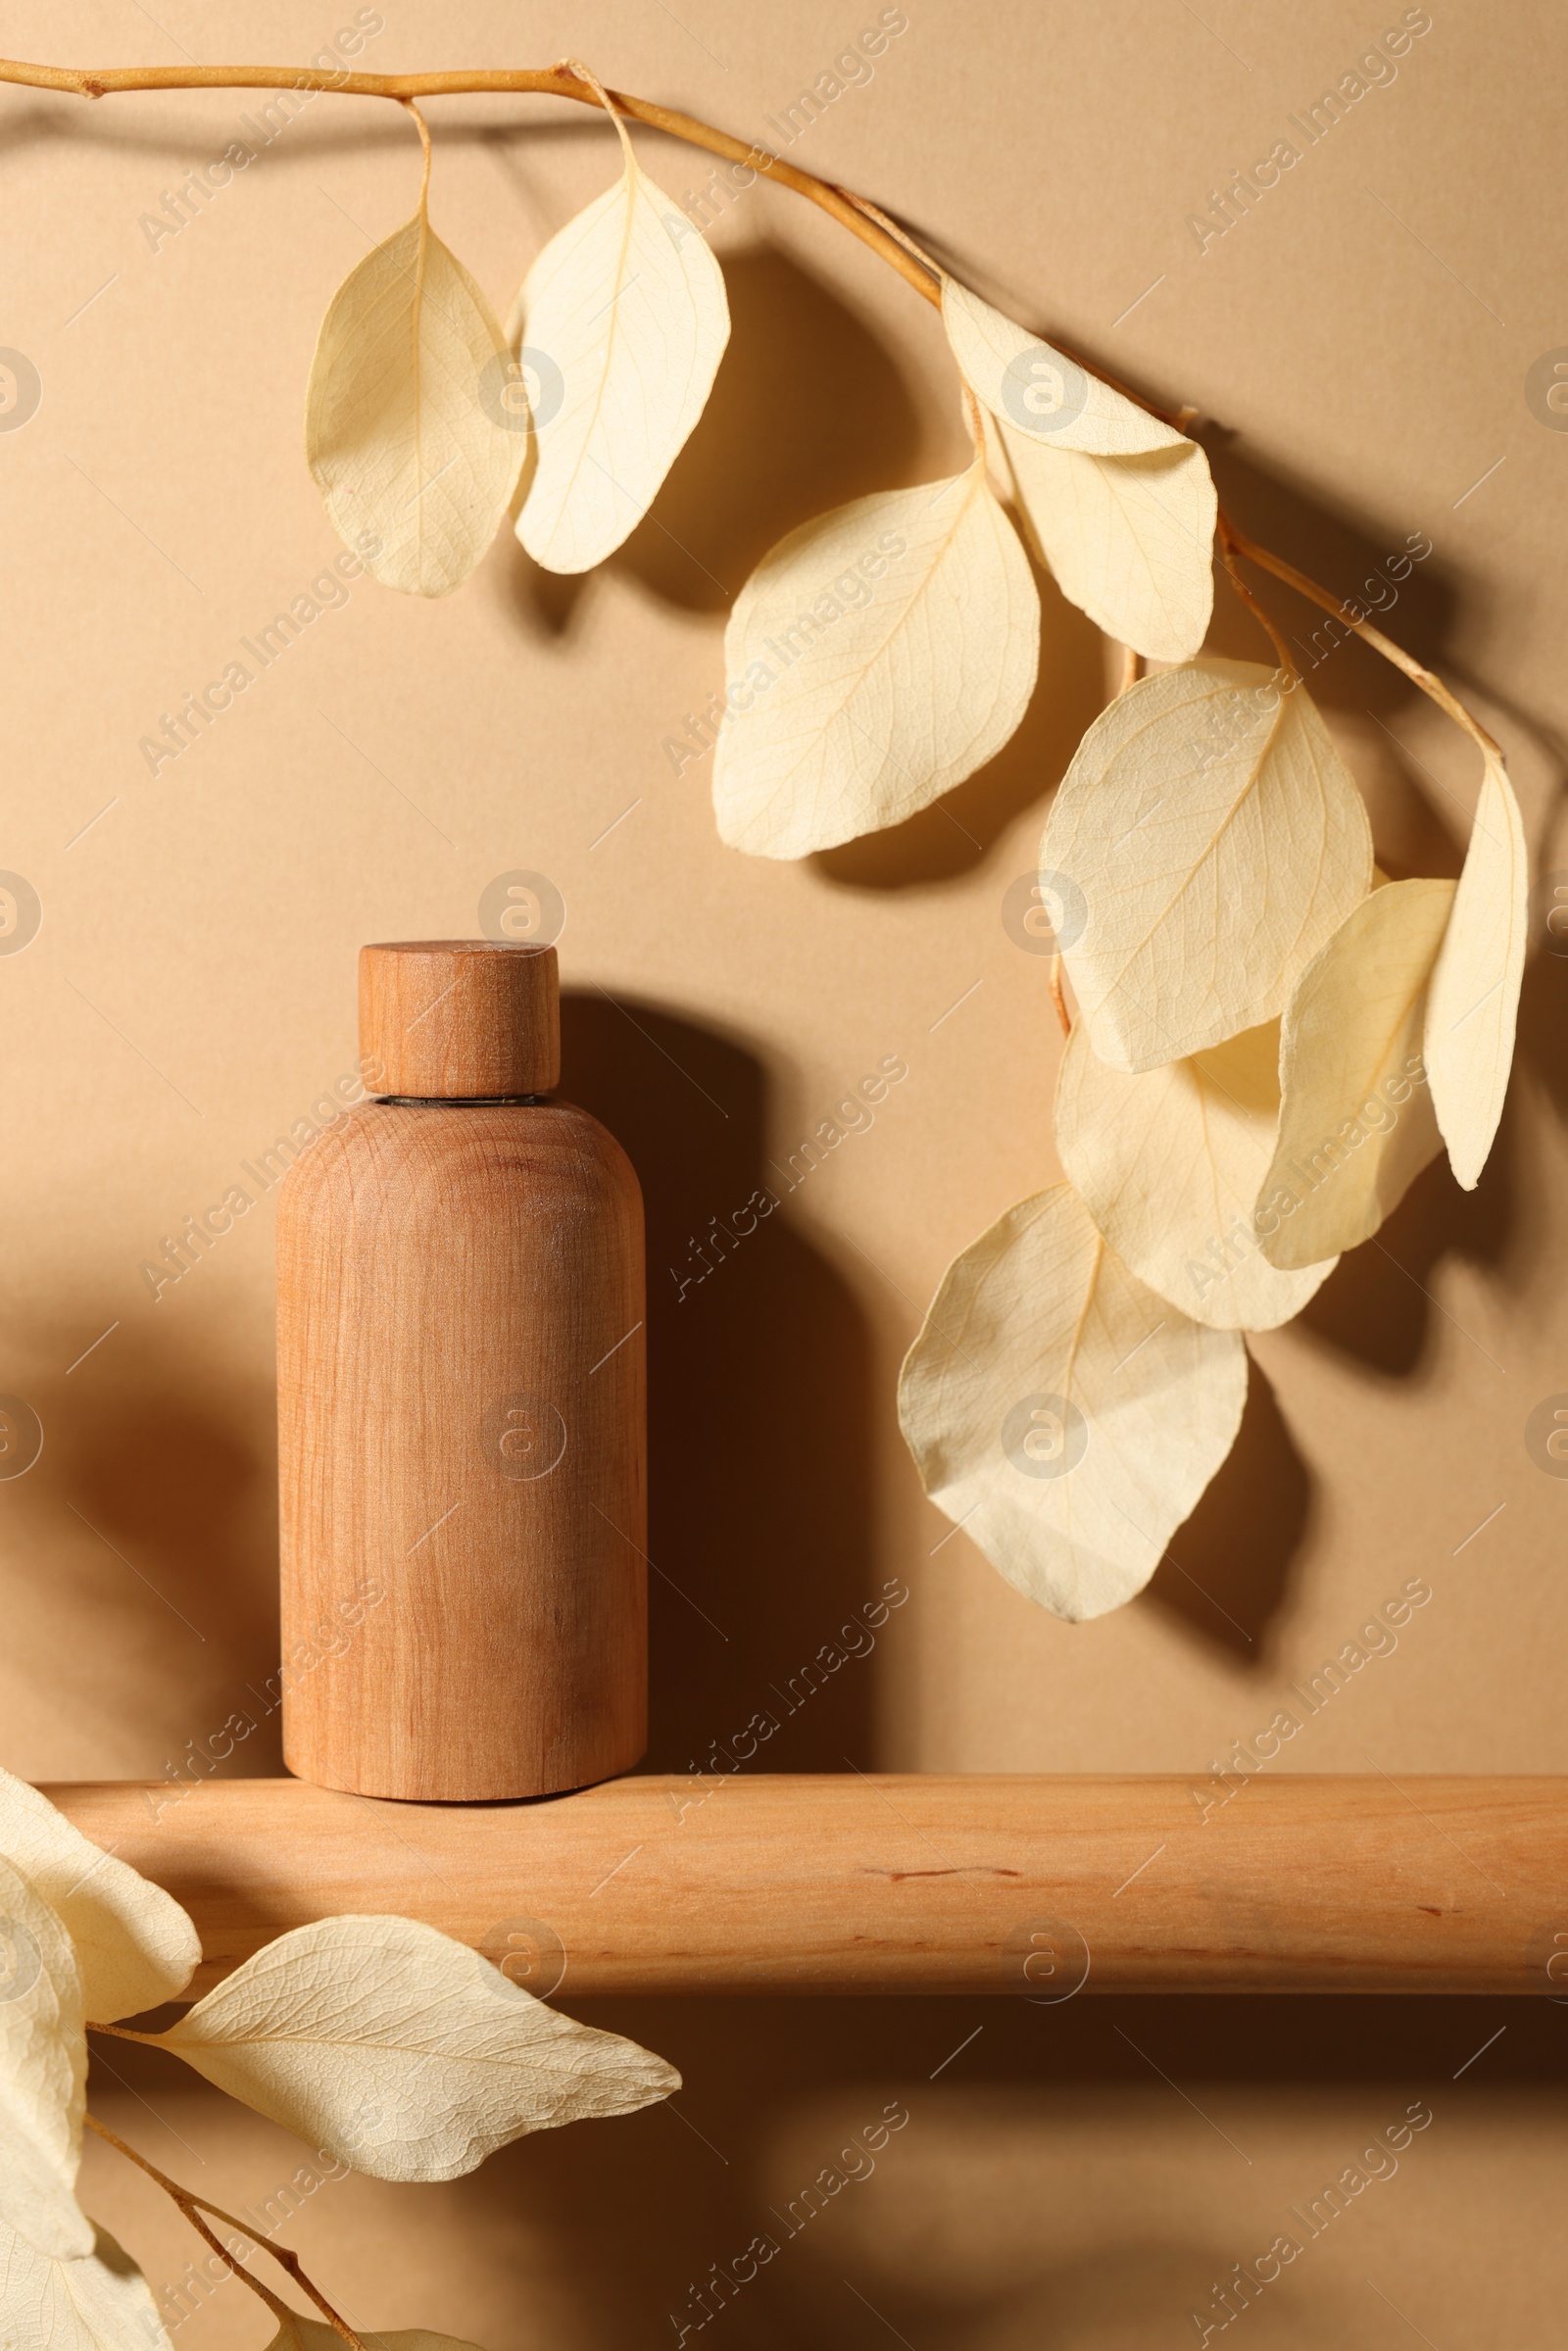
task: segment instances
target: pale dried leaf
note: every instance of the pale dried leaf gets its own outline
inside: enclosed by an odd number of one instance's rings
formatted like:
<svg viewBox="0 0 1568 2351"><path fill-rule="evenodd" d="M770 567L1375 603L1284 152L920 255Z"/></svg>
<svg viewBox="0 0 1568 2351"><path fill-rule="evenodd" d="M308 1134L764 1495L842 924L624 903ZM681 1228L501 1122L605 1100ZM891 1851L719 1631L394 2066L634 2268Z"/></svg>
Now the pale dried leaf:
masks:
<svg viewBox="0 0 1568 2351"><path fill-rule="evenodd" d="M767 555L737 597L724 640L728 697L714 756L713 796L720 837L731 846L775 858L797 857L906 820L984 764L1014 733L1033 692L1038 662L1039 603L1027 558L977 459L965 472L946 481L862 498L794 530Z"/></svg>
<svg viewBox="0 0 1568 2351"><path fill-rule="evenodd" d="M582 2119L627 2113L678 2088L680 2077L665 2062L630 2041L564 2017L514 1984L477 1953L427 1926L398 1917L348 1917L324 1920L282 1935L248 1961L157 2039L228 2093L364 2173L391 2180L441 2180L468 2173L496 2148L526 2132Z"/></svg>
<svg viewBox="0 0 1568 2351"><path fill-rule="evenodd" d="M1381 886L1357 906L1302 974L1282 1024L1280 1066L1282 1102L1277 1148L1256 1199L1262 1245L1272 1263L1288 1269L1355 1246L1375 1233L1414 1178L1443 1149L1421 1057L1429 980L1455 896L1451 880L1412 879Z"/></svg>
<svg viewBox="0 0 1568 2351"><path fill-rule="evenodd" d="M1102 456L1124 456L1182 445L1184 437L951 277L943 277L942 315L950 345L967 383L990 412L1024 434L1063 451L1080 451Z"/></svg>
<svg viewBox="0 0 1568 2351"><path fill-rule="evenodd" d="M368 2351L477 2351L477 2347L466 2340L418 2327L406 2329L358 2330ZM343 2351L342 2338L327 2323L297 2317L288 2327L281 2327L267 2351Z"/></svg>
<svg viewBox="0 0 1568 2351"><path fill-rule="evenodd" d="M22 1873L60 1918L74 1944L81 1976L85 2010L91 2021L113 2021L156 2007L184 1991L202 1955L195 1926L174 1899L125 1863L91 1843L37 1789L0 1769L0 1854Z"/></svg>
<svg viewBox="0 0 1568 2351"><path fill-rule="evenodd" d="M498 322L481 288L431 229L422 200L417 214L357 265L334 294L320 328L307 394L306 454L334 528L382 583L414 595L443 596L459 586L486 551L504 517L527 448L526 421L506 405L514 368Z"/></svg>
<svg viewBox="0 0 1568 2351"><path fill-rule="evenodd" d="M80 2258L61 2260L39 2253L26 2240L0 2223L0 2335L8 2351L171 2351L171 2339L144 2275L107 2231L88 2223L88 2251Z"/></svg>
<svg viewBox="0 0 1568 2351"><path fill-rule="evenodd" d="M617 117L623 151L621 179L564 228L535 258L510 318L551 389L537 416L537 461L516 524L517 536L534 561L557 573L580 573L605 560L641 520L703 411L727 341L730 320L721 270L704 236L642 171Z"/></svg>
<svg viewBox="0 0 1568 2351"><path fill-rule="evenodd" d="M1332 1269L1333 1258L1291 1273L1278 1272L1260 1250L1252 1222L1258 1188L1273 1159L1279 1113L1279 1029L1272 1021L1191 1058L1136 1075L1113 1069L1092 1051L1082 1023L1073 1030L1060 1064L1055 1104L1055 1139L1062 1165L1101 1233L1130 1271L1197 1321L1221 1329L1271 1330L1300 1310Z"/></svg>
<svg viewBox="0 0 1568 2351"><path fill-rule="evenodd" d="M900 1376L901 1424L928 1494L1016 1588L1057 1615L1075 1620L1101 1615L1140 1592L1232 1446L1246 1398L1247 1353L1238 1333L1201 1327L1145 1287L1109 1249L1070 1184L1061 1184L1014 1206L950 1266Z"/></svg>
<svg viewBox="0 0 1568 2351"><path fill-rule="evenodd" d="M1065 596L1103 630L1149 659L1178 663L1198 655L1209 626L1213 593L1212 548L1217 503L1205 452L1195 442L1118 459L1050 447L1024 435L1009 423L987 416L987 425L1038 556Z"/></svg>
<svg viewBox="0 0 1568 2351"><path fill-rule="evenodd" d="M67 1932L48 1903L11 1863L0 1860L0 2224L18 2232L37 2254L74 2261L92 2250L93 2230L75 2200L85 2103L86 2054L80 1975Z"/></svg>
<svg viewBox="0 0 1568 2351"><path fill-rule="evenodd" d="M1519 807L1501 761L1489 751L1469 846L1429 994L1424 1050L1434 1107L1457 1182L1470 1191L1478 1182L1495 1135L1510 1075L1528 925L1528 859Z"/></svg>
<svg viewBox="0 0 1568 2351"><path fill-rule="evenodd" d="M1282 1014L1298 975L1368 889L1372 867L1370 829L1359 792L1304 689L1256 664L1206 659L1142 680L1108 706L1086 733L1058 793L1044 839L1042 868L1071 877L1088 911L1081 937L1064 945L1064 957L1097 1053L1119 1069L1144 1070L1198 1053Z"/></svg>

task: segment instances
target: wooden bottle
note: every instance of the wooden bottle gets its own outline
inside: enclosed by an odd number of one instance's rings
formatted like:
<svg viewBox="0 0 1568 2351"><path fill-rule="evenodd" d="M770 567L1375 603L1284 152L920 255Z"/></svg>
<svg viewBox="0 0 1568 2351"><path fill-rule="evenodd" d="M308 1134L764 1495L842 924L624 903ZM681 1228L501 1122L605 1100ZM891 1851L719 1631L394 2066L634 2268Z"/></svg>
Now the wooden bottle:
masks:
<svg viewBox="0 0 1568 2351"><path fill-rule="evenodd" d="M522 1798L581 1787L626 1770L642 1756L646 1738L645 1374L642 1205L638 1182L621 1148L589 1114L550 1096L560 1073L556 951L468 941L367 946L360 958L361 1048L380 1093L326 1129L289 1169L279 1194L277 1280L284 1758L301 1779L364 1794L424 1800Z"/></svg>

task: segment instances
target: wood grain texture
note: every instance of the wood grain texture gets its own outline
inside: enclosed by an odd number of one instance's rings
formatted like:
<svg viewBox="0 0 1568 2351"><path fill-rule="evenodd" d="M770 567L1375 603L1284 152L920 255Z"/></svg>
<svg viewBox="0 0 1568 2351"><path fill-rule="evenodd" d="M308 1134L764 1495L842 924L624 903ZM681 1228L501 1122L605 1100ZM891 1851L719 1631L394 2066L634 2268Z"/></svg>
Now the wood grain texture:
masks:
<svg viewBox="0 0 1568 2351"><path fill-rule="evenodd" d="M617 1143L585 1112L566 1104L364 1104L294 1162L280 1191L277 1241L279 1432L285 1757L301 1777L367 1794L443 1800L523 1797L579 1786L630 1768L646 1739L645 1376L642 1214L637 1180Z"/></svg>
<svg viewBox="0 0 1568 2351"><path fill-rule="evenodd" d="M368 1062L380 1067L371 1090L383 1095L440 1100L550 1093L560 1077L559 978L555 948L471 941L378 943L360 950L359 978L361 1050Z"/></svg>
<svg viewBox="0 0 1568 2351"><path fill-rule="evenodd" d="M531 1987L564 1994L755 1992L996 1992L1050 1998L1087 1991L1568 1993L1568 1779L1544 1778L1260 1776L1205 1820L1185 1778L855 1776L632 1777L540 1803L478 1810L390 1805L284 1781L52 1786L45 1790L82 1831L177 1895L202 1931L206 1985L284 1930L335 1912L396 1912L417 1917L486 1951Z"/></svg>

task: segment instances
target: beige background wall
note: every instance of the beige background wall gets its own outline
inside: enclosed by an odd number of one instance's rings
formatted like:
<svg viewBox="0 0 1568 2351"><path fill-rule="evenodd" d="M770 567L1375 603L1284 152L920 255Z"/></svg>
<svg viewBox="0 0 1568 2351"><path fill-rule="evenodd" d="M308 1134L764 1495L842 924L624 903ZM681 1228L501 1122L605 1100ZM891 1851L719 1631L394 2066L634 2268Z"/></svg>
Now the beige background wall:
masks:
<svg viewBox="0 0 1568 2351"><path fill-rule="evenodd" d="M237 134L248 94L72 101L0 93L6 344L39 371L38 413L0 439L8 732L0 860L39 894L39 935L0 965L8 1130L0 1385L41 1417L43 1457L0 1494L5 1763L33 1776L154 1775L206 1741L275 1665L269 1204L154 1302L137 1267L355 1061L353 955L367 938L474 933L479 893L508 868L543 870L566 898L567 1084L627 1141L650 1200L655 1554L696 1605L655 1587L655 1764L678 1770L729 1736L890 1575L912 1590L878 1644L776 1742L776 1768L1181 1769L1201 1776L1411 1576L1434 1599L1296 1742L1298 1769L1565 1769L1561 1541L1568 1492L1525 1451L1530 1410L1568 1385L1563 1327L1564 960L1534 955L1509 1115L1475 1197L1435 1169L1292 1329L1259 1339L1241 1447L1143 1599L1088 1628L1034 1612L922 1498L894 1423L895 1369L946 1261L1006 1204L1056 1176L1048 1113L1057 1047L1041 962L1016 951L998 913L1107 674L1095 632L1047 586L1040 696L994 767L904 830L792 867L750 861L715 843L704 760L675 776L661 744L718 682L725 607L765 547L814 511L951 468L963 445L936 319L865 251L782 191L753 188L719 226L735 330L709 415L646 524L600 576L549 580L506 538L459 596L416 605L361 582L182 759L150 776L137 743L320 571L336 549L299 452L302 394L319 315L340 276L413 207L418 156L407 122L363 101L319 98L190 227L151 248L140 217ZM293 2224L367 2324L442 2326L499 2350L671 2341L666 2314L890 2096L912 2117L866 2180L715 2325L735 2350L789 2342L1114 2346L1193 2339L1188 2310L1412 2098L1436 2125L1244 2323L1254 2346L1544 2341L1561 2294L1561 2010L1470 2004L1145 2003L670 2006L619 2018L687 2069L681 2111L535 2140L441 2191L328 2183ZM1343 0L999 6L909 0L907 28L792 150L899 212L992 297L1170 403L1194 403L1236 517L1343 592L1414 531L1435 542L1389 624L1463 688L1508 746L1541 869L1568 866L1561 821L1563 437L1526 400L1531 366L1567 342L1562 18L1548 8L1442 0L1399 67L1206 251L1186 222L1404 12ZM366 67L542 64L575 48L607 78L757 136L878 12L825 0L762 9L389 0ZM541 101L436 103L434 220L503 308L532 254L612 170L607 129ZM1312 685L1368 793L1387 869L1454 873L1477 777L1466 746L1389 670L1351 646ZM10 53L83 64L303 60L353 9L115 1L0 9ZM102 2102L155 2158L245 2203L289 2177L292 2142L113 2052L128 2085ZM909 1078L733 1259L676 1302L693 1237L737 1206L864 1069L897 1053ZM97 2162L97 2208L172 2282L195 2241ZM265 2322L227 2286L180 2343L259 2345ZM709 176L695 155L648 138L644 160L677 197ZM1222 603L1214 643L1255 655L1248 624ZM1434 1886L1463 1887L1468 1863L1434 1838ZM276 1768L266 1725L235 1762Z"/></svg>

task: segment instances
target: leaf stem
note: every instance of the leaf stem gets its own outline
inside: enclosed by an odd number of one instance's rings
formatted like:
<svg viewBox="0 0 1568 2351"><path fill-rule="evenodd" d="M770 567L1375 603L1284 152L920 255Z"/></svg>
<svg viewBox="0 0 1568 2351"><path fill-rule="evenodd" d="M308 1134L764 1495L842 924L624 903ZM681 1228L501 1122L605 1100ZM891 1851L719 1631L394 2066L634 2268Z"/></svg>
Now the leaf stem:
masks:
<svg viewBox="0 0 1568 2351"><path fill-rule="evenodd" d="M427 123L418 106L412 98L401 100L416 125L422 148L423 169L419 201L419 211L422 219L427 213L428 195L432 164L432 144Z"/></svg>
<svg viewBox="0 0 1568 2351"><path fill-rule="evenodd" d="M818 206L882 259L928 302L941 309L942 269L913 239L869 200L795 167L757 142L748 142L676 110L584 79L567 64L546 69L475 70L405 74L380 74L303 68L193 66L85 70L0 59L0 81L95 100L125 92L227 88L280 88L407 101L422 97L490 93L554 95L623 116L778 182ZM1235 569L1236 555L1252 561L1345 622L1438 704L1484 751L1502 756L1491 735L1439 678L1367 620L1353 618L1331 592L1237 530L1222 514L1216 526L1223 560L1237 592L1260 619L1292 676L1298 674L1279 635ZM1056 348L1175 430L1186 431L1195 411L1164 412L1064 345ZM424 145L428 178L428 132L415 108Z"/></svg>
<svg viewBox="0 0 1568 2351"><path fill-rule="evenodd" d="M559 61L558 71L570 73L587 85L613 123L629 172L635 171L635 157L622 117L604 86L582 61L569 57Z"/></svg>
<svg viewBox="0 0 1568 2351"><path fill-rule="evenodd" d="M89 2112L84 2116L85 2125L144 2172L171 2196L190 2224L226 2265L293 2332L299 2314L254 2276L221 2241L201 2215L212 2214L275 2260L289 2274L353 2351L366 2351L365 2344L305 2274L297 2254L263 2237L233 2214L180 2186Z"/></svg>
<svg viewBox="0 0 1568 2351"><path fill-rule="evenodd" d="M1219 532L1227 563L1236 578L1231 557L1242 556L1274 575L1355 632L1422 690L1486 752L1501 759L1500 747L1444 681L1368 620L1354 615L1350 608L1288 562L1248 537L1221 515Z"/></svg>
<svg viewBox="0 0 1568 2351"><path fill-rule="evenodd" d="M1065 1001L1062 984L1062 956L1059 949L1053 954L1050 969L1050 992L1064 1039L1071 1036L1072 1022Z"/></svg>
<svg viewBox="0 0 1568 2351"><path fill-rule="evenodd" d="M1216 535L1225 570L1236 595L1268 636L1274 648L1280 666L1292 683L1299 683L1299 672L1287 645L1267 612L1242 577L1236 561L1237 543L1227 518L1220 514L1216 517Z"/></svg>

